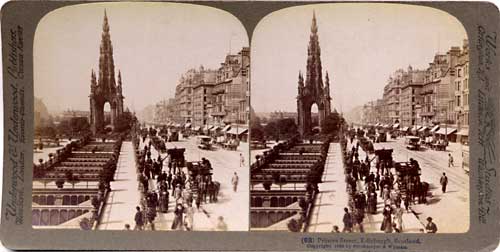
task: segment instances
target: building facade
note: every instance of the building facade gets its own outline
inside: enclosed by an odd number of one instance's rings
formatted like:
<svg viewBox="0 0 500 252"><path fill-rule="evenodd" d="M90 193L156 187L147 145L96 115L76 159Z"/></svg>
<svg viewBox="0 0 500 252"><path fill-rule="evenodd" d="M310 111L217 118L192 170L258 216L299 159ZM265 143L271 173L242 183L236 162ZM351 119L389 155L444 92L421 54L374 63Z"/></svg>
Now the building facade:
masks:
<svg viewBox="0 0 500 252"><path fill-rule="evenodd" d="M455 67L456 71L454 99L454 110L456 118L456 122L458 131L457 136L459 141L463 143L468 142L469 122L469 48L468 41L464 39L462 50L458 58L457 64Z"/></svg>
<svg viewBox="0 0 500 252"><path fill-rule="evenodd" d="M453 129L458 129L458 135L463 135L464 140L468 134L469 114L469 66L468 41L464 40L462 48L453 46L445 53L437 53L426 70L417 70L409 66L406 70L398 69L390 76L384 90L382 99L366 103L363 107L363 123L399 124L405 127L422 126L432 127L436 125L445 125Z"/></svg>
<svg viewBox="0 0 500 252"><path fill-rule="evenodd" d="M164 101L157 104L156 113L158 115L159 123L173 123L187 125L192 127L217 126L224 126L230 124L236 124L247 125L249 121L249 83L250 61L250 51L248 47L244 47L241 51L236 54L228 54L218 69L207 69L201 66L197 69L191 69L184 73L176 86L174 98L169 99L168 104Z"/></svg>

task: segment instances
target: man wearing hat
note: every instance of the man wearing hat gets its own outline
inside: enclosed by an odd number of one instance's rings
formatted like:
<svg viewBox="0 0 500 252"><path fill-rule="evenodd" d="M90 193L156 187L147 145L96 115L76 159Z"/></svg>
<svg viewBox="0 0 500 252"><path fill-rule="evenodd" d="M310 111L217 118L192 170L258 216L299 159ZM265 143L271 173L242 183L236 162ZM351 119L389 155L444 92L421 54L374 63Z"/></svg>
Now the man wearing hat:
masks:
<svg viewBox="0 0 500 252"><path fill-rule="evenodd" d="M436 224L432 222L432 217L427 217L427 219L426 219L428 222L425 227L427 233L435 233L437 232L437 228Z"/></svg>

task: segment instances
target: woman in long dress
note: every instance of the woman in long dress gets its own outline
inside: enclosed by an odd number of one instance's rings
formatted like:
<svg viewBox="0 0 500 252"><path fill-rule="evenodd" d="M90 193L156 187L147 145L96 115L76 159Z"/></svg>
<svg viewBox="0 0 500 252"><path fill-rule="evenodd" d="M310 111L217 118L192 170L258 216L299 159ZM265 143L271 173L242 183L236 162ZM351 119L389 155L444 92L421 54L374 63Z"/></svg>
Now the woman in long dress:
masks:
<svg viewBox="0 0 500 252"><path fill-rule="evenodd" d="M192 206L190 204L185 210L185 226L188 232L193 230L194 218L194 210Z"/></svg>
<svg viewBox="0 0 500 252"><path fill-rule="evenodd" d="M184 208L182 204L177 204L175 209L174 212L174 220L171 227L172 230L183 230L183 220Z"/></svg>
<svg viewBox="0 0 500 252"><path fill-rule="evenodd" d="M399 229L402 233L403 229L403 218L402 220L403 213L403 209L399 206L401 205L396 205L396 208L394 212L394 221L396 222L398 230Z"/></svg>
<svg viewBox="0 0 500 252"><path fill-rule="evenodd" d="M392 233L392 207L391 209L390 205L385 205L383 212L384 219L383 220L380 229L386 233Z"/></svg>

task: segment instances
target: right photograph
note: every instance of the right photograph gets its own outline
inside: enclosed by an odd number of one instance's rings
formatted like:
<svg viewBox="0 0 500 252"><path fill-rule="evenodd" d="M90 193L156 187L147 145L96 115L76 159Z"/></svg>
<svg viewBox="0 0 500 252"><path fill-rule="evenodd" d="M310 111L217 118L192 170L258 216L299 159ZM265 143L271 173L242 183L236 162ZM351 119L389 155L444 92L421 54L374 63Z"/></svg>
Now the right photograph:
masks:
<svg viewBox="0 0 500 252"><path fill-rule="evenodd" d="M469 165L469 45L465 28L456 18L446 12L434 8L401 4L365 3L333 3L308 5L288 8L273 12L260 21L252 35L250 148L251 158L250 185L250 231L394 233L466 233L470 225Z"/></svg>

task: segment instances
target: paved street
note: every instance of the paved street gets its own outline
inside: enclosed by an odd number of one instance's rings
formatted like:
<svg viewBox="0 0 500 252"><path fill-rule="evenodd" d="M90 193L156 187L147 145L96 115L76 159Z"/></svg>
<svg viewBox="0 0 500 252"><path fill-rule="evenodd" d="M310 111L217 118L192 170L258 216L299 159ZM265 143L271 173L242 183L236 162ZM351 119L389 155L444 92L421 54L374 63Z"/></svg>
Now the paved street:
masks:
<svg viewBox="0 0 500 252"><path fill-rule="evenodd" d="M339 142L330 144L328 156L325 165L325 170L323 174L322 183L319 184L320 193L316 196L315 203L308 228L308 232L331 232L335 224L342 230L343 226L342 218L344 214L344 207L348 207L348 195L346 189L345 177L340 146ZM380 226L383 219L382 211L384 206L383 202L379 199L377 203L377 214L366 214L363 224L365 233L381 233ZM404 232L417 233L423 226L413 213L403 213ZM358 181L358 191L364 190L364 181Z"/></svg>
<svg viewBox="0 0 500 252"><path fill-rule="evenodd" d="M237 151L230 151L219 149L210 151L198 149L195 138L183 139L178 142L166 142L167 148L186 148L186 161L196 161L204 157L212 163L214 180L219 181L221 185L218 202L202 204L199 211L194 212L194 230L201 231L212 231L216 224L217 217L223 216L229 231L247 231L249 214L248 181L248 166L239 167L239 153L248 153L248 144L242 143ZM129 224L134 227L135 206L140 205L140 194L138 190L138 184L132 142L124 142L122 147L115 179L111 184L112 190L108 197L101 221L98 229L105 230L118 230L123 229L125 224ZM170 192L169 209L167 213L158 213L155 223L155 230L170 230L174 217L173 211L175 201ZM234 172L237 172L240 181L237 192L233 192L230 182ZM152 157L156 158L159 154L152 145ZM156 189L156 180L150 180ZM144 142L140 142L140 149L144 146ZM146 139L147 144L150 139Z"/></svg>
<svg viewBox="0 0 500 252"><path fill-rule="evenodd" d="M423 204L412 206L412 210L416 213L421 221L425 223L425 219L430 215L438 227L438 232L443 233L460 233L467 232L469 227L470 210L469 199L469 177L461 168L462 159L461 150L461 145L458 143L452 143L447 147L447 151L439 151L427 149L419 151L415 151L406 149L403 138L398 139L388 139L388 142L374 144L375 149L390 148L394 150L393 155L393 159L398 162L405 161L412 158L418 161L422 170L421 180L429 183L432 197L428 199L428 205ZM447 191L444 195L441 191L439 180L443 172L447 173L448 181ZM452 154L454 161L454 167L448 167L448 153Z"/></svg>
<svg viewBox="0 0 500 252"><path fill-rule="evenodd" d="M200 161L203 156L211 162L213 169L213 179L221 184L219 195L219 201L216 203L210 203L202 204L200 211L195 212L194 221L194 230L210 231L216 226L217 217L223 216L229 231L248 231L249 209L248 158L245 154L248 153L248 143L241 143L238 151L231 151L216 147L212 150L202 150L197 147L195 136L187 139L180 138L180 141L166 143L167 149L176 147L186 149L185 155L186 161ZM170 193L169 212L165 214L160 214L155 224L157 230L169 230L174 217L171 210L174 206L174 200ZM233 192L231 182L234 171L239 175L239 182L237 192ZM240 159L239 154L245 155L245 166L240 167L239 163ZM158 154L156 150L152 146L152 157L156 158ZM140 148L144 148L142 142ZM150 140L146 139L146 143ZM166 153L161 156L166 156Z"/></svg>

